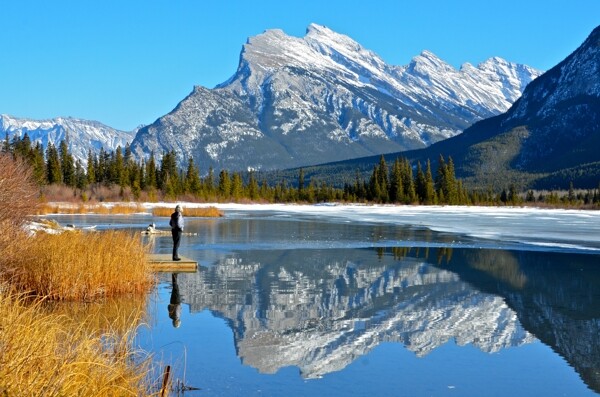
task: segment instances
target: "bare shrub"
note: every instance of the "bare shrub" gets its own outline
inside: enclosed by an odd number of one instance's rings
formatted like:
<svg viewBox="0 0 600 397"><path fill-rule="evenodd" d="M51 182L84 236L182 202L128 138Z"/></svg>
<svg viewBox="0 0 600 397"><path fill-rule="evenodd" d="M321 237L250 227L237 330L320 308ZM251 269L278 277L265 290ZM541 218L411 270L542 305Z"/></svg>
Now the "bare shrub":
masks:
<svg viewBox="0 0 600 397"><path fill-rule="evenodd" d="M11 155L3 154L0 153L0 221L9 221L14 225L22 225L29 215L35 214L37 203L37 190L33 181L30 167L25 163L18 159L14 160Z"/></svg>
<svg viewBox="0 0 600 397"><path fill-rule="evenodd" d="M34 215L38 204L37 197L37 190L32 178L31 168L21 160L15 159L10 155L0 153L0 231L0 274L15 256L19 256L21 251L25 247L21 243L25 236L22 226L30 215Z"/></svg>

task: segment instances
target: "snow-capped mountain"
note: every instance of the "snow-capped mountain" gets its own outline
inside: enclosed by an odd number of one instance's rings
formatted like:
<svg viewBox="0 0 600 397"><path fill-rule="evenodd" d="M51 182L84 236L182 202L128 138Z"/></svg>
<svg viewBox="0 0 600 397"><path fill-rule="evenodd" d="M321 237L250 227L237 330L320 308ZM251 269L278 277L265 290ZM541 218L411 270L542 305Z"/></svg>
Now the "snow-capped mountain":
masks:
<svg viewBox="0 0 600 397"><path fill-rule="evenodd" d="M12 117L4 114L0 116L0 133L3 139L7 133L10 140L15 136L22 138L26 133L33 143L40 142L45 150L50 142L57 147L62 140L68 140L68 146L75 159L81 160L83 165L87 165L88 150L97 155L102 147L108 151L113 151L119 146L123 148L133 140L136 131L129 132L117 130L98 122L68 117L64 118L60 117L46 120L36 120Z"/></svg>
<svg viewBox="0 0 600 397"><path fill-rule="evenodd" d="M600 177L600 26L595 28L583 44L562 61L527 86L522 95L511 108L499 116L478 122L457 136L431 146L426 149L402 154L413 160L436 159L441 155L452 156L458 176L475 186L490 186L500 190L512 182L520 188L559 189L568 189L570 181L578 188L597 188ZM347 170L353 172L356 166L352 164ZM512 175L512 181L507 181L507 175Z"/></svg>
<svg viewBox="0 0 600 397"><path fill-rule="evenodd" d="M504 112L521 94L526 85L542 73L527 66L511 63L499 58L492 58L477 66L466 63L458 70L426 50L405 66L389 66L377 55L350 38L319 25L311 24L303 38L292 37L279 30L270 30L249 39L243 47L237 72L228 80L212 90L197 86L173 111L140 130L132 144L132 149L140 156L174 150L183 166L191 156L205 171L209 166L233 170L252 169L280 169L425 147L433 143L456 135L474 122Z"/></svg>

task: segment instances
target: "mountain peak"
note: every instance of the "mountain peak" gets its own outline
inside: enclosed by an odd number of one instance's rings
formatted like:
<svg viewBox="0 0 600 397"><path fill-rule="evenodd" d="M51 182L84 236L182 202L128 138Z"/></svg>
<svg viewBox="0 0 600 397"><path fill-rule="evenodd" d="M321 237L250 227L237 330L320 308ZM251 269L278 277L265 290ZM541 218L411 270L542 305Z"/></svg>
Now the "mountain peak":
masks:
<svg viewBox="0 0 600 397"><path fill-rule="evenodd" d="M412 70L418 72L422 72L434 70L449 72L456 71L454 67L444 61L432 52L428 50L423 50L420 55L414 57L408 67Z"/></svg>
<svg viewBox="0 0 600 397"><path fill-rule="evenodd" d="M137 153L175 149L183 160L193 156L198 163L235 170L286 168L422 147L457 134L475 121L498 114L508 108L520 93L521 81L502 79L493 72L464 75L428 50L413 59L412 67L397 67L387 64L376 54L346 35L335 32L327 27L313 23L308 26L305 37L293 37L278 29L272 29L250 38L243 47L237 72L214 90L195 90L169 114L140 130L135 143Z"/></svg>

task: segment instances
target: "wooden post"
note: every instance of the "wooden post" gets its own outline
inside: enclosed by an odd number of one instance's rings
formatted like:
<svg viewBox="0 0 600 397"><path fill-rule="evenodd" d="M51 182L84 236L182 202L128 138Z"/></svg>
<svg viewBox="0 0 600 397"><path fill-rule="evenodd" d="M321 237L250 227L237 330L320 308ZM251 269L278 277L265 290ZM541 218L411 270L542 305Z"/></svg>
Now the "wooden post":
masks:
<svg viewBox="0 0 600 397"><path fill-rule="evenodd" d="M164 372L162 385L160 393L160 397L167 397L169 393L170 377L170 372L171 370L170 365L167 365Z"/></svg>

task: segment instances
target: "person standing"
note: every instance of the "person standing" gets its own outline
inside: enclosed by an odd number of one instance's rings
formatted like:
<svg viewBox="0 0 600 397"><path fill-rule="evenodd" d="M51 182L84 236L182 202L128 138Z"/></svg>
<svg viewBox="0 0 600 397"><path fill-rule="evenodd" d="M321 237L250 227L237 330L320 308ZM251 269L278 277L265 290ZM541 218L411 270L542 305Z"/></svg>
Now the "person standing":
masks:
<svg viewBox="0 0 600 397"><path fill-rule="evenodd" d="M171 227L173 242L173 252L172 257L173 261L180 261L181 259L178 254L178 250L180 243L181 237L184 227L184 221L182 213L182 209L180 205L175 206L175 212L171 216L169 224Z"/></svg>

